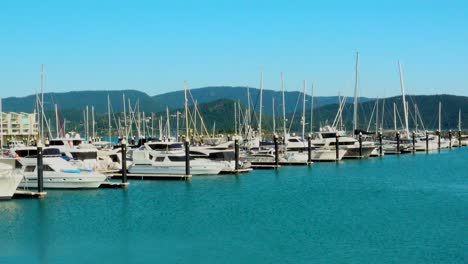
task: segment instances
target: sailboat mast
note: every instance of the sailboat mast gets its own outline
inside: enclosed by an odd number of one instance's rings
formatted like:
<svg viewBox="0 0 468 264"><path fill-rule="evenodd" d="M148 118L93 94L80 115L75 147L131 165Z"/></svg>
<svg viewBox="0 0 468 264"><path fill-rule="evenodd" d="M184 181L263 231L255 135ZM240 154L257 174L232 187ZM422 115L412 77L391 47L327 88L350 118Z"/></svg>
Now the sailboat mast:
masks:
<svg viewBox="0 0 468 264"><path fill-rule="evenodd" d="M272 97L272 106L273 122L273 133L277 132L276 131L276 126L275 113L275 109L274 105L275 105L274 101L274 97Z"/></svg>
<svg viewBox="0 0 468 264"><path fill-rule="evenodd" d="M237 104L238 103L234 102L234 120L235 126L234 133L237 134Z"/></svg>
<svg viewBox="0 0 468 264"><path fill-rule="evenodd" d="M461 131L461 109L459 109L458 127L459 131Z"/></svg>
<svg viewBox="0 0 468 264"><path fill-rule="evenodd" d="M94 111L94 106L91 107L92 111L91 110L92 114L92 141L96 140L95 139L95 126Z"/></svg>
<svg viewBox="0 0 468 264"><path fill-rule="evenodd" d="M260 94L259 105L260 103L259 110L259 122L258 129L260 140L261 142L262 138L262 104L263 86L263 73L262 71L261 76L260 90Z"/></svg>
<svg viewBox="0 0 468 264"><path fill-rule="evenodd" d="M247 121L248 127L250 127L251 123L251 115L250 100L250 96L249 87L247 84L247 102L248 106Z"/></svg>
<svg viewBox="0 0 468 264"><path fill-rule="evenodd" d="M357 112L358 94L358 76L359 56L359 52L357 52L356 55L355 82L354 96L353 113L353 136L355 136L355 132L357 128Z"/></svg>
<svg viewBox="0 0 468 264"><path fill-rule="evenodd" d="M188 109L187 92L187 83L188 82L184 81L184 100L185 112L185 116L186 134L186 140L189 140L189 132L188 115Z"/></svg>
<svg viewBox="0 0 468 264"><path fill-rule="evenodd" d="M57 104L54 104L55 115L56 123L55 121L56 125L56 137L58 138L60 137L59 132L59 124L58 111Z"/></svg>
<svg viewBox="0 0 468 264"><path fill-rule="evenodd" d="M40 134L41 136L41 140L44 140L44 64L42 64L41 67L41 102L40 104L41 106L40 110L41 108L40 120L41 120L40 124L41 130Z"/></svg>
<svg viewBox="0 0 468 264"><path fill-rule="evenodd" d="M397 127L396 114L396 105L397 104L393 103L394 115L394 131L397 131Z"/></svg>
<svg viewBox="0 0 468 264"><path fill-rule="evenodd" d="M112 142L111 137L111 116L110 107L111 109L110 104L110 97L109 94L107 98L108 100L108 108L107 106L108 113L108 138L109 142Z"/></svg>
<svg viewBox="0 0 468 264"><path fill-rule="evenodd" d="M168 107L166 107L166 111L167 125L167 137L169 140L171 136L170 129L170 115Z"/></svg>
<svg viewBox="0 0 468 264"><path fill-rule="evenodd" d="M285 92L284 81L283 74L281 73L282 91L282 104L283 120L283 124L284 140L286 141L287 132L286 129L286 121L285 104Z"/></svg>
<svg viewBox="0 0 468 264"><path fill-rule="evenodd" d="M399 66L400 77L400 81L401 87L403 104L404 110L404 114L405 126L406 136L409 137L409 133L408 118L408 112L405 95L405 91L403 75L402 67L400 63L401 62L398 62Z"/></svg>
<svg viewBox="0 0 468 264"><path fill-rule="evenodd" d="M375 123L376 127L375 130L377 133L379 126L378 122L379 120L379 97L377 97L376 104L376 115L375 119L376 125Z"/></svg>
<svg viewBox="0 0 468 264"><path fill-rule="evenodd" d="M124 135L122 135L126 138L128 138L127 125L126 108L126 103L125 94L123 94L123 106L124 122Z"/></svg>
<svg viewBox="0 0 468 264"><path fill-rule="evenodd" d="M440 100L439 102L439 110L438 115L439 113L438 127L438 131L441 132L441 108L442 106Z"/></svg>
<svg viewBox="0 0 468 264"><path fill-rule="evenodd" d="M306 82L304 79L303 84L303 98L302 115L301 119L302 127L302 138L305 139L305 117L306 99Z"/></svg>
<svg viewBox="0 0 468 264"><path fill-rule="evenodd" d="M311 91L311 99L310 116L310 133L313 133L313 117L314 101L314 86L312 82Z"/></svg>

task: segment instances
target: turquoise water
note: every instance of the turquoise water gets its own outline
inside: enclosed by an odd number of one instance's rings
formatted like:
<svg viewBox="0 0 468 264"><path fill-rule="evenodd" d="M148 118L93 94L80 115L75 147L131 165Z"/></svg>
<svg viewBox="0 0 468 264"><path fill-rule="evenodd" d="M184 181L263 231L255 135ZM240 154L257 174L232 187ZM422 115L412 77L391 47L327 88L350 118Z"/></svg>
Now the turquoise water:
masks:
<svg viewBox="0 0 468 264"><path fill-rule="evenodd" d="M13 200L0 203L0 263L257 263L468 263L468 149L455 149L439 153L395 156L362 160L316 164L312 167L284 167L277 171L259 171L237 176L194 177L191 181L131 181L129 190L109 189L71 191L50 191L43 200L29 199Z"/></svg>

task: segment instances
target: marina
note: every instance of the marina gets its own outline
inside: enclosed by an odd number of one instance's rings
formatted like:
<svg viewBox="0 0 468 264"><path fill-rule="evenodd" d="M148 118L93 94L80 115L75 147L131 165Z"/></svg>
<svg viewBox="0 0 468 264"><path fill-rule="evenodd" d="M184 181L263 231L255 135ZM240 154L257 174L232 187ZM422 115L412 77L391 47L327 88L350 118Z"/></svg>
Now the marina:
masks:
<svg viewBox="0 0 468 264"><path fill-rule="evenodd" d="M93 1L23 0L1 2L0 7L0 264L40 263L53 264L111 263L296 264L468 264L468 44L468 1L225 1Z"/></svg>

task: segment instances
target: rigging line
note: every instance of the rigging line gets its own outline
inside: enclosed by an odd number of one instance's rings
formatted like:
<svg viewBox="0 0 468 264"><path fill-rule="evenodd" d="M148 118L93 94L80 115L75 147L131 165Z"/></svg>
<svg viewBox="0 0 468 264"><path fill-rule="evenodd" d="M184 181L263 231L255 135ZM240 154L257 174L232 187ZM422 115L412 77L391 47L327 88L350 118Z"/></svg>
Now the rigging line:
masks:
<svg viewBox="0 0 468 264"><path fill-rule="evenodd" d="M298 105L299 102L301 97L301 93L298 93L298 97L297 98L296 103L293 114L292 118L291 118L288 130L288 134L290 134L291 128L293 124L294 120Z"/></svg>

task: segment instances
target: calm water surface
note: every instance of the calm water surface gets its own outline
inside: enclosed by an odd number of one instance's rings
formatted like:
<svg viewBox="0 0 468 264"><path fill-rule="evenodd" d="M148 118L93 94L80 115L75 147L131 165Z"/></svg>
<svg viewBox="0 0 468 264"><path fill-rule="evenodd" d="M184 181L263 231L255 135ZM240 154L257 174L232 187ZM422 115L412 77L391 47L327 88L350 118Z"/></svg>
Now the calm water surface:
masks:
<svg viewBox="0 0 468 264"><path fill-rule="evenodd" d="M316 164L312 167L284 167L277 171L254 171L246 175L194 177L191 181L131 181L128 190L115 189L52 191L43 199L25 199L0 202L0 263L246 263L468 263L468 149L455 149L439 153L395 156L362 160Z"/></svg>

